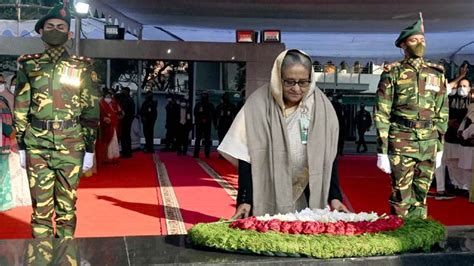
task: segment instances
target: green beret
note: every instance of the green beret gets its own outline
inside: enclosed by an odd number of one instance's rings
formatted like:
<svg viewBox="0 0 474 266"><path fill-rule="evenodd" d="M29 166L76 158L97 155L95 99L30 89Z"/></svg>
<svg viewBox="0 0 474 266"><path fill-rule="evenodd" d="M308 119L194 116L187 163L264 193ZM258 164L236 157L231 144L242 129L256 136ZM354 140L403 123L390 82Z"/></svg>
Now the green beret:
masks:
<svg viewBox="0 0 474 266"><path fill-rule="evenodd" d="M419 18L415 23L410 26L406 28L401 32L399 36L395 42L396 47L400 47L400 44L407 38L413 35L420 34L424 35L424 30L423 19L420 11L420 15Z"/></svg>
<svg viewBox="0 0 474 266"><path fill-rule="evenodd" d="M35 26L35 31L39 34L39 30L43 28L45 22L50 19L60 19L65 21L68 25L68 27L70 26L71 18L71 14L68 8L64 4L60 3L55 6L44 16L38 20Z"/></svg>

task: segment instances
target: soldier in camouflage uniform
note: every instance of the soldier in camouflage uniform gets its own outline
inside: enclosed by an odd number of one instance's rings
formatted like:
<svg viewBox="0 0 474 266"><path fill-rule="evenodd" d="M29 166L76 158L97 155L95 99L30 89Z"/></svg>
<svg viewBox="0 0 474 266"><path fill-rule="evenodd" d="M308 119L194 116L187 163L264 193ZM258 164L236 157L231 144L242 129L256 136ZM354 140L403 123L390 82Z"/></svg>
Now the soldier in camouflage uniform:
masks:
<svg viewBox="0 0 474 266"><path fill-rule="evenodd" d="M441 164L443 136L447 128L448 111L446 85L443 67L426 61L423 58L425 45L423 23L420 13L420 19L411 26L402 31L395 43L397 47L401 47L405 53L404 60L387 65L381 76L377 91L375 119L378 139L378 157L377 166L383 171L391 175L392 191L389 201L392 213L402 216L414 216L426 218L427 212L426 196L433 176L435 165Z"/></svg>
<svg viewBox="0 0 474 266"><path fill-rule="evenodd" d="M93 164L94 145L99 118L98 93L92 86L90 60L69 55L63 46L72 35L69 30L70 20L70 13L66 5L58 5L36 23L35 30L42 36L46 49L44 53L19 57L19 70L17 74L17 89L15 93L15 125L17 132L17 139L20 150L20 162L27 171L32 201L33 212L31 221L33 237L49 237L54 235L52 219L55 214L56 230L56 237L73 238L76 225L76 192L81 173L91 168Z"/></svg>

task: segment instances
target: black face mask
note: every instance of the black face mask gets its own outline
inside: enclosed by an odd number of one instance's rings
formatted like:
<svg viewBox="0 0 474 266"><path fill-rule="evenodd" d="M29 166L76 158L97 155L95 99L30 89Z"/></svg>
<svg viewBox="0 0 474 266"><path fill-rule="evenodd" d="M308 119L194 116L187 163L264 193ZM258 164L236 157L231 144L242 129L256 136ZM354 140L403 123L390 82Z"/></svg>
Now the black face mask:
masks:
<svg viewBox="0 0 474 266"><path fill-rule="evenodd" d="M68 33L60 31L56 29L48 31L43 30L42 36L41 39L50 46L53 47L58 47L63 45L67 42L68 38Z"/></svg>
<svg viewBox="0 0 474 266"><path fill-rule="evenodd" d="M416 58L423 57L425 51L425 47L423 44L419 43L418 44L410 46L411 45L407 45L407 52L411 58Z"/></svg>

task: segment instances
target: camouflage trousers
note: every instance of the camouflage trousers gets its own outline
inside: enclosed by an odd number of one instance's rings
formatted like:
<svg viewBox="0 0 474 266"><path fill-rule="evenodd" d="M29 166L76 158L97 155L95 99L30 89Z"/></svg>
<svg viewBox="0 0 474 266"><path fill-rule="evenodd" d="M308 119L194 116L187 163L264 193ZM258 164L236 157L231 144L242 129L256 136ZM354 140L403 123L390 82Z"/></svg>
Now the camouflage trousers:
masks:
<svg viewBox="0 0 474 266"><path fill-rule="evenodd" d="M392 170L391 179L392 192L389 200L392 214L403 216L415 216L423 218L427 218L427 205L426 201L427 195L434 173L436 161L436 150L437 140L424 140L426 141L407 142L407 145L411 147L410 153L390 154L389 158Z"/></svg>
<svg viewBox="0 0 474 266"><path fill-rule="evenodd" d="M26 165L32 202L33 212L31 219L32 231L33 237L49 237L54 236L53 219L55 213L56 231L56 237L65 238L69 238L73 237L76 226L76 209L75 205L76 201L76 192L82 170L82 165L84 152L72 150L64 150L60 151L47 149L28 149L26 156Z"/></svg>
<svg viewBox="0 0 474 266"><path fill-rule="evenodd" d="M45 238L30 241L25 251L26 253L24 257L25 258L24 265L38 266L51 265L80 265L80 258L78 246L76 242L78 240L61 238L62 239Z"/></svg>

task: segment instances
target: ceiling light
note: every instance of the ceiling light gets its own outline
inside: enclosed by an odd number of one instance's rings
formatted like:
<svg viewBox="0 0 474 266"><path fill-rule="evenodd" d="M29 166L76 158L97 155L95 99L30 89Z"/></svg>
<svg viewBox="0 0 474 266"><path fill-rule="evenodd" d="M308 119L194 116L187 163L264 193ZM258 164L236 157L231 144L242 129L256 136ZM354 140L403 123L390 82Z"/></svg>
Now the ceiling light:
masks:
<svg viewBox="0 0 474 266"><path fill-rule="evenodd" d="M74 7L77 14L81 15L85 15L89 13L89 0L75 0Z"/></svg>

